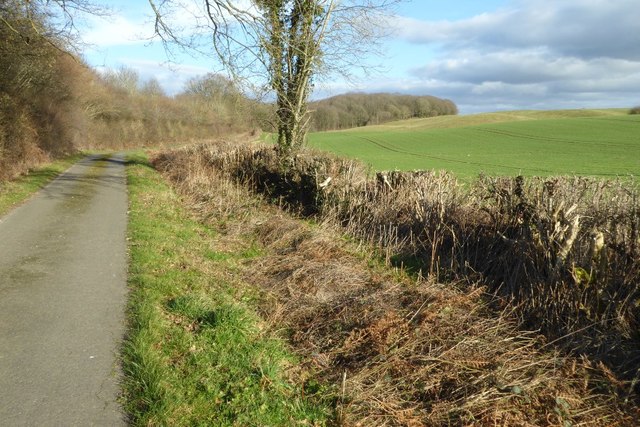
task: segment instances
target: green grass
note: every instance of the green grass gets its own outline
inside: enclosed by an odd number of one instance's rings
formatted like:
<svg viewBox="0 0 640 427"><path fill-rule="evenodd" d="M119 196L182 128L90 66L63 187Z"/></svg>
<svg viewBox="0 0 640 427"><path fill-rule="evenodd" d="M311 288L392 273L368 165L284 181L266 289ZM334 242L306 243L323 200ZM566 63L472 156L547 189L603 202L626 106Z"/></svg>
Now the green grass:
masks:
<svg viewBox="0 0 640 427"><path fill-rule="evenodd" d="M243 260L259 256L261 252L250 244L234 252L222 252L211 244L218 233L188 217L176 197L156 172L149 166L143 154L130 155L127 171L130 202L129 234L130 250L129 284L130 288L130 329L123 349L124 389L124 405L134 425L280 426L301 425L324 425L332 414L324 402L304 397L301 386L287 376L288 368L295 366L296 361L282 341L263 331L254 306L258 298L257 293L237 282L229 282Z"/></svg>
<svg viewBox="0 0 640 427"><path fill-rule="evenodd" d="M84 154L77 154L56 161L33 170L26 175L11 181L0 183L0 216L5 214L13 208L27 199L36 192L45 186L55 178L84 156Z"/></svg>
<svg viewBox="0 0 640 427"><path fill-rule="evenodd" d="M482 173L493 175L523 175L527 176L578 175L606 177L640 175L640 116L627 114L627 110L566 110L562 111L523 111L462 116L446 116L427 119L416 119L336 132L313 133L309 137L310 147L333 152L341 156L360 159L378 170L403 170L426 169L447 170L463 178L470 178Z"/></svg>

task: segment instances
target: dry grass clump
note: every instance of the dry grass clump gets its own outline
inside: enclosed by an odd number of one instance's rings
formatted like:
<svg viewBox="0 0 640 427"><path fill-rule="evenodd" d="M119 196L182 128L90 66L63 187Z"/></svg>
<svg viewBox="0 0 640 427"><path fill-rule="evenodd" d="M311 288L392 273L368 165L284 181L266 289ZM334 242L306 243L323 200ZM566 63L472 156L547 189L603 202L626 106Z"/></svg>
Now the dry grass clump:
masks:
<svg viewBox="0 0 640 427"><path fill-rule="evenodd" d="M228 179L219 179L212 185L211 169L214 165L210 159L203 157L200 146L188 146L182 149L164 152L153 159L154 167L163 172L172 182L180 183L185 194L191 194L191 201L194 205L195 211L201 212L206 216L201 219L206 220L210 217L214 217L220 221L224 221L224 218L233 217L239 214L245 217L255 213L255 200L246 196L246 191L241 184ZM219 149L231 153L243 144L237 142L223 142L215 144Z"/></svg>
<svg viewBox="0 0 640 427"><path fill-rule="evenodd" d="M413 231L412 218L441 219L460 216L470 204L455 205L463 196L462 190L442 192L440 199L429 193L422 210L409 208L417 200L406 200L397 211L384 204L399 187L400 174L370 182L354 172L359 168L338 160L325 163L309 161L317 172L312 182L308 174L287 170L284 179L261 173L268 150L225 144L171 152L160 155L154 164L171 179L192 206L223 229L231 240L256 239L267 255L247 261L244 278L263 291L262 315L275 330L284 330L310 374L304 388L307 393L334 393L339 423L347 426L392 425L635 425L638 421L638 410L625 400L634 400L630 383L621 381L605 366L584 357L564 357L545 342L544 338L523 331L517 320L521 308L509 306L499 316L484 303L485 287L440 285L433 278L413 280L389 270L368 266L371 260L325 225L309 225L261 204L236 182L239 177L281 202L292 206L299 194L293 184L318 182L312 198L305 194L306 200L316 200L313 210L320 213L339 209L337 195L368 187L370 227L375 223L377 205L392 215L386 224L402 223L409 238L384 227L375 232L400 249L422 242L420 233ZM463 236L445 224L426 242L437 248L449 245L449 256L439 253L432 265L444 269L443 259L457 262L457 245ZM334 191L319 190L329 174L338 171L334 183L353 173L352 187L336 186ZM358 215L366 217L364 204L352 217L339 217L343 224L357 231L351 222ZM491 223L482 214L461 216L467 224L485 218L484 227ZM427 174L418 178L432 183L436 176ZM451 177L443 177L440 185L451 185ZM507 233L503 237L513 239L518 237ZM428 208L431 201L438 209ZM238 162L246 168L236 169ZM277 193L269 189L280 186Z"/></svg>
<svg viewBox="0 0 640 427"><path fill-rule="evenodd" d="M594 369L586 360L566 359L551 351L539 351L542 341L532 334L520 332L507 313L499 318L493 317L482 301L483 288L471 288L464 292L429 281L410 282L380 271L370 269L333 235L322 228L312 228L290 219L275 217L252 230L272 254L251 265L245 278L268 292L264 315L275 325L288 327L293 345L305 355L306 367L332 384L339 384L338 409L343 425L496 425L611 425L633 421L624 417L615 400L625 398L628 387L609 383L602 369Z"/></svg>

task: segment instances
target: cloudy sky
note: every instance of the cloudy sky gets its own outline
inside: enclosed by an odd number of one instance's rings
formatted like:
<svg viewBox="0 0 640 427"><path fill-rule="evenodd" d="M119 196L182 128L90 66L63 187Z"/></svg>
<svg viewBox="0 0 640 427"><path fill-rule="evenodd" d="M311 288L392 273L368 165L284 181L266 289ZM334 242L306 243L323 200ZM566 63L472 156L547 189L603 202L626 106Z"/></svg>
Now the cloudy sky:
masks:
<svg viewBox="0 0 640 427"><path fill-rule="evenodd" d="M452 99L463 114L498 110L531 109L630 107L640 104L640 6L636 0L415 0L402 4L389 25L395 30L384 46L385 56L369 60L380 64L381 71L348 83L337 78L318 85L315 98L351 91L427 94ZM85 49L85 58L96 68L126 66L137 70L143 78L156 77L169 94L177 93L188 78L218 69L215 63L202 57L178 56L175 63L169 65L164 50L158 43L150 42L153 26L147 1L112 0L115 14L107 20L92 19L89 28L83 31L83 39L91 45Z"/></svg>

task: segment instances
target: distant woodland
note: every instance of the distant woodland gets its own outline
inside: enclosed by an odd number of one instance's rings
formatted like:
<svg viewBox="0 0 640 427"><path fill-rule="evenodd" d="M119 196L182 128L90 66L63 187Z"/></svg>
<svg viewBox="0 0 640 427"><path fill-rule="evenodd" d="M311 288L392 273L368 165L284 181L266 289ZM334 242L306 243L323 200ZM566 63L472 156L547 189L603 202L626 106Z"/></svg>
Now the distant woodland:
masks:
<svg viewBox="0 0 640 427"><path fill-rule="evenodd" d="M457 106L452 101L431 96L418 96L382 93L373 94L355 93L350 93L311 103L309 108L312 112L312 129L318 131L335 130L379 124L391 121L413 118L420 118L444 115L454 115L458 113Z"/></svg>

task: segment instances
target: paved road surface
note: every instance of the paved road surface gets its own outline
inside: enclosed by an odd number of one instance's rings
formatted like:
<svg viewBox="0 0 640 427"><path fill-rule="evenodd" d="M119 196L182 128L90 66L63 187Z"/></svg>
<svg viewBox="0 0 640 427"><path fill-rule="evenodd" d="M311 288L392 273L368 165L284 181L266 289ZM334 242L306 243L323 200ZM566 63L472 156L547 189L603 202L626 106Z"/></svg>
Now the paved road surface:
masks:
<svg viewBox="0 0 640 427"><path fill-rule="evenodd" d="M125 425L125 420L117 403L120 375L116 355L124 332L124 311L126 292L126 243L125 239L127 200L123 160L116 156L107 160L91 157L81 161L44 189L27 203L0 219L0 425L13 426L23 425L44 426L102 425L109 426Z"/></svg>

